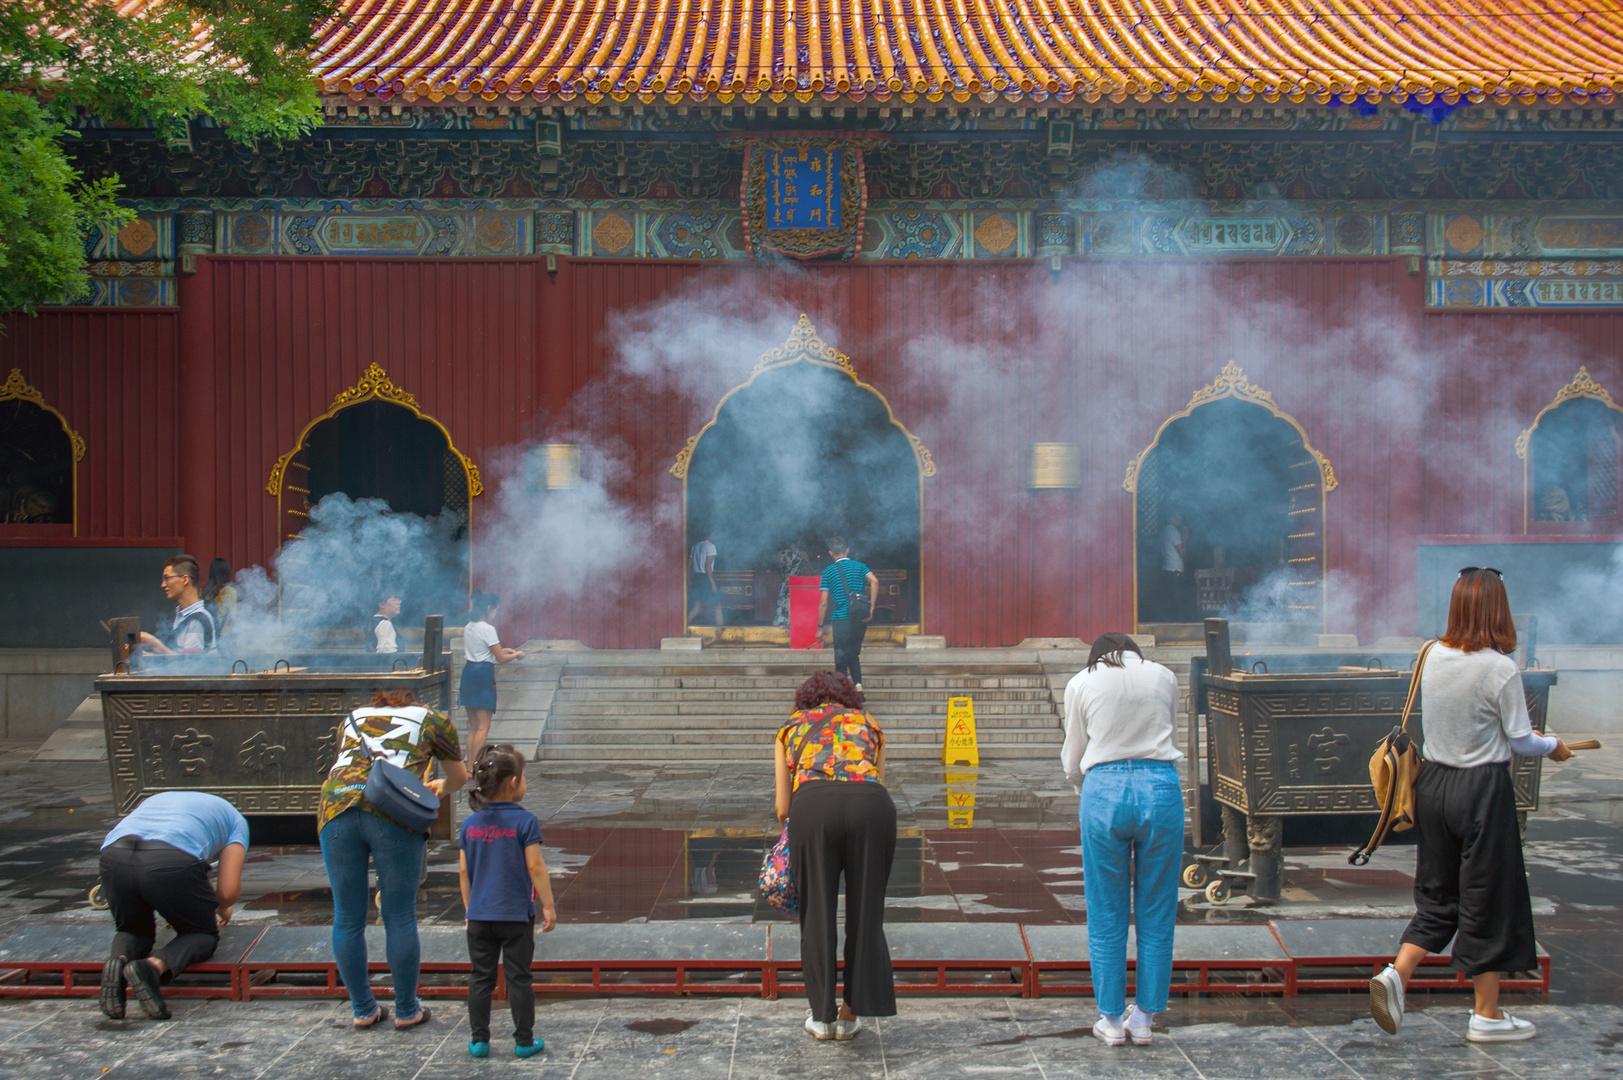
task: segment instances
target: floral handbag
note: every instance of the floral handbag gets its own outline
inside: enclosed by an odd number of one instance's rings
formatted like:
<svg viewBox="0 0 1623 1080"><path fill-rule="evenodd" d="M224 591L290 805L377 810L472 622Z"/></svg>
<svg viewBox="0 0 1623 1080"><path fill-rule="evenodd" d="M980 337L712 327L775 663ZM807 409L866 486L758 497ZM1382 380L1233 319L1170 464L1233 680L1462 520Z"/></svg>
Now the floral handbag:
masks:
<svg viewBox="0 0 1623 1080"><path fill-rule="evenodd" d="M799 896L792 872L789 845L789 828L786 820L780 837L764 857L758 883L759 896L774 908L792 917L799 913ZM793 760L797 769L801 753L812 734L820 730L839 711L831 707L818 725L808 729L797 745Z"/></svg>

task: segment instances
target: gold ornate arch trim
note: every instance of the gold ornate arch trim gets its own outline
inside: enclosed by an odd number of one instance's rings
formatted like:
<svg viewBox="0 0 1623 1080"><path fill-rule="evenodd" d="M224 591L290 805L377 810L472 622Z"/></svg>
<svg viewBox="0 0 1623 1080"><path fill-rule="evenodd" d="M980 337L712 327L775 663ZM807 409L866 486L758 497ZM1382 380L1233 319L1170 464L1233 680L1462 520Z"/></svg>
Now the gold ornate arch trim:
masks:
<svg viewBox="0 0 1623 1080"><path fill-rule="evenodd" d="M1585 365L1580 367L1573 380L1559 390L1551 402L1541 409L1530 426L1519 434L1515 446L1516 455L1524 464L1524 533L1528 532L1530 518L1531 478L1530 447L1533 434L1547 414L1569 402L1584 399L1597 401L1607 408L1623 414L1623 409L1605 388L1594 382Z"/></svg>
<svg viewBox="0 0 1623 1080"><path fill-rule="evenodd" d="M266 491L280 499L289 462L303 449L310 434L319 424L331 418L344 409L374 399L407 408L418 418L433 424L444 434L448 447L461 463L465 471L470 499L481 494L484 490L477 466L470 458L458 450L448 429L436 418L423 412L412 394L394 385L379 364L372 363L356 385L341 392L335 397L328 411L310 421L301 432L293 448L280 456L272 469Z"/></svg>
<svg viewBox="0 0 1623 1080"><path fill-rule="evenodd" d="M72 427L61 412L46 402L41 392L28 383L19 368L12 368L4 384L0 384L0 402L11 400L21 400L31 404L54 416L61 425L69 440L73 467L71 480L72 498L70 514L74 536L77 536L77 496L78 492L77 469L86 452L85 440Z"/></svg>
<svg viewBox="0 0 1623 1080"><path fill-rule="evenodd" d="M790 335L783 344L762 354L746 381L728 391L717 404L710 419L698 433L688 439L669 471L674 476L685 481L694 451L700 439L717 423L721 410L732 396L750 387L762 373L806 362L840 371L858 387L876 396L885 405L889 422L905 435L913 451L921 479L935 476L936 469L930 452L919 438L897 419L886 395L859 378L850 358L821 339L806 314L802 313Z"/></svg>
<svg viewBox="0 0 1623 1080"><path fill-rule="evenodd" d="M1230 360L1221 370L1214 382L1195 392L1185 408L1169 417L1161 424L1151 442L1128 466L1122 487L1129 492L1136 492L1140 470L1149 454L1156 448L1161 437L1174 422L1189 416L1199 407L1227 398L1233 398L1262 407L1278 418L1288 423L1301 437L1303 447L1311 454L1319 469L1323 491L1327 494L1339 487L1332 465L1322 453L1313 447L1304 428L1294 417L1279 408L1269 392L1251 384L1239 366Z"/></svg>

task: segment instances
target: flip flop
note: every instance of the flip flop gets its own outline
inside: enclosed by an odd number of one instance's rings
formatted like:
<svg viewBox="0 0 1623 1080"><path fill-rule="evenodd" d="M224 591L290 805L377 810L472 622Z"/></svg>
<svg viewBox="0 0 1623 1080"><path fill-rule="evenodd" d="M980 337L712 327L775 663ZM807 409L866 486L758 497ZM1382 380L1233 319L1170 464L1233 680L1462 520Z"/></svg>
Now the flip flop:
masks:
<svg viewBox="0 0 1623 1080"><path fill-rule="evenodd" d="M430 1009L426 1006L421 1006L418 1015L411 1020L404 1022L396 1020L395 1024L396 1030L403 1030L412 1028L423 1025L430 1021L431 1017Z"/></svg>
<svg viewBox="0 0 1623 1080"><path fill-rule="evenodd" d="M387 1019L389 1014L386 1006L379 1004L376 1013L365 1020L353 1020L353 1026L358 1030L368 1030L380 1024Z"/></svg>

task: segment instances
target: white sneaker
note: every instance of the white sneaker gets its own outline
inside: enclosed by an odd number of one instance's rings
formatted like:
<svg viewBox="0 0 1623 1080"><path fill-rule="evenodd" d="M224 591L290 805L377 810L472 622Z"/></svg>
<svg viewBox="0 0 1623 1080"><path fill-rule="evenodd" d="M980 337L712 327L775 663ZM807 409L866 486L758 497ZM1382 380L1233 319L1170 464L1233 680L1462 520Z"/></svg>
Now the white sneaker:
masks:
<svg viewBox="0 0 1623 1080"><path fill-rule="evenodd" d="M1466 1039L1473 1042L1505 1042L1529 1040L1537 1034L1536 1026L1531 1022L1512 1016L1508 1011L1500 1009L1500 1019L1492 1019L1481 1016L1472 1010Z"/></svg>
<svg viewBox="0 0 1623 1080"><path fill-rule="evenodd" d="M1123 1028L1128 1036L1135 1045L1145 1046L1151 1044L1153 1035L1152 1028L1153 1014L1144 1011L1135 1004L1130 1005L1123 1022Z"/></svg>
<svg viewBox="0 0 1623 1080"><path fill-rule="evenodd" d="M806 1031L819 1041L828 1041L836 1038L836 1024L832 1023L819 1022L815 1020L812 1014L809 1010L804 1026Z"/></svg>
<svg viewBox="0 0 1623 1080"><path fill-rule="evenodd" d="M1120 1046L1125 1044L1127 1040L1127 1034L1119 1019L1102 1015L1093 1027L1092 1032L1094 1036L1109 1046Z"/></svg>
<svg viewBox="0 0 1623 1080"><path fill-rule="evenodd" d="M1401 977L1393 966L1389 964L1369 982L1371 1014L1380 1028L1388 1034L1396 1034L1401 1024L1405 1006L1405 991Z"/></svg>
<svg viewBox="0 0 1623 1080"><path fill-rule="evenodd" d="M858 682L854 684L855 688L859 693L863 691L862 683Z"/></svg>
<svg viewBox="0 0 1623 1080"><path fill-rule="evenodd" d="M848 1041L852 1039L862 1030L863 1026L860 1017L854 1017L850 1020L837 1020L835 1024L835 1038L840 1041Z"/></svg>

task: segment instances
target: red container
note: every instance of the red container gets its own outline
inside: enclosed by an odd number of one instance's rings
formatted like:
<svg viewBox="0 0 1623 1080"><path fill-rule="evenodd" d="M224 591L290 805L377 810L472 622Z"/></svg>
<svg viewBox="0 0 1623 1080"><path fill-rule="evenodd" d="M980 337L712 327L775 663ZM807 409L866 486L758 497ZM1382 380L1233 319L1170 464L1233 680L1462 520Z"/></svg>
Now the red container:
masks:
<svg viewBox="0 0 1623 1080"><path fill-rule="evenodd" d="M788 580L790 591L790 648L795 649L812 649L819 643L818 614L821 578L817 576L790 576Z"/></svg>

